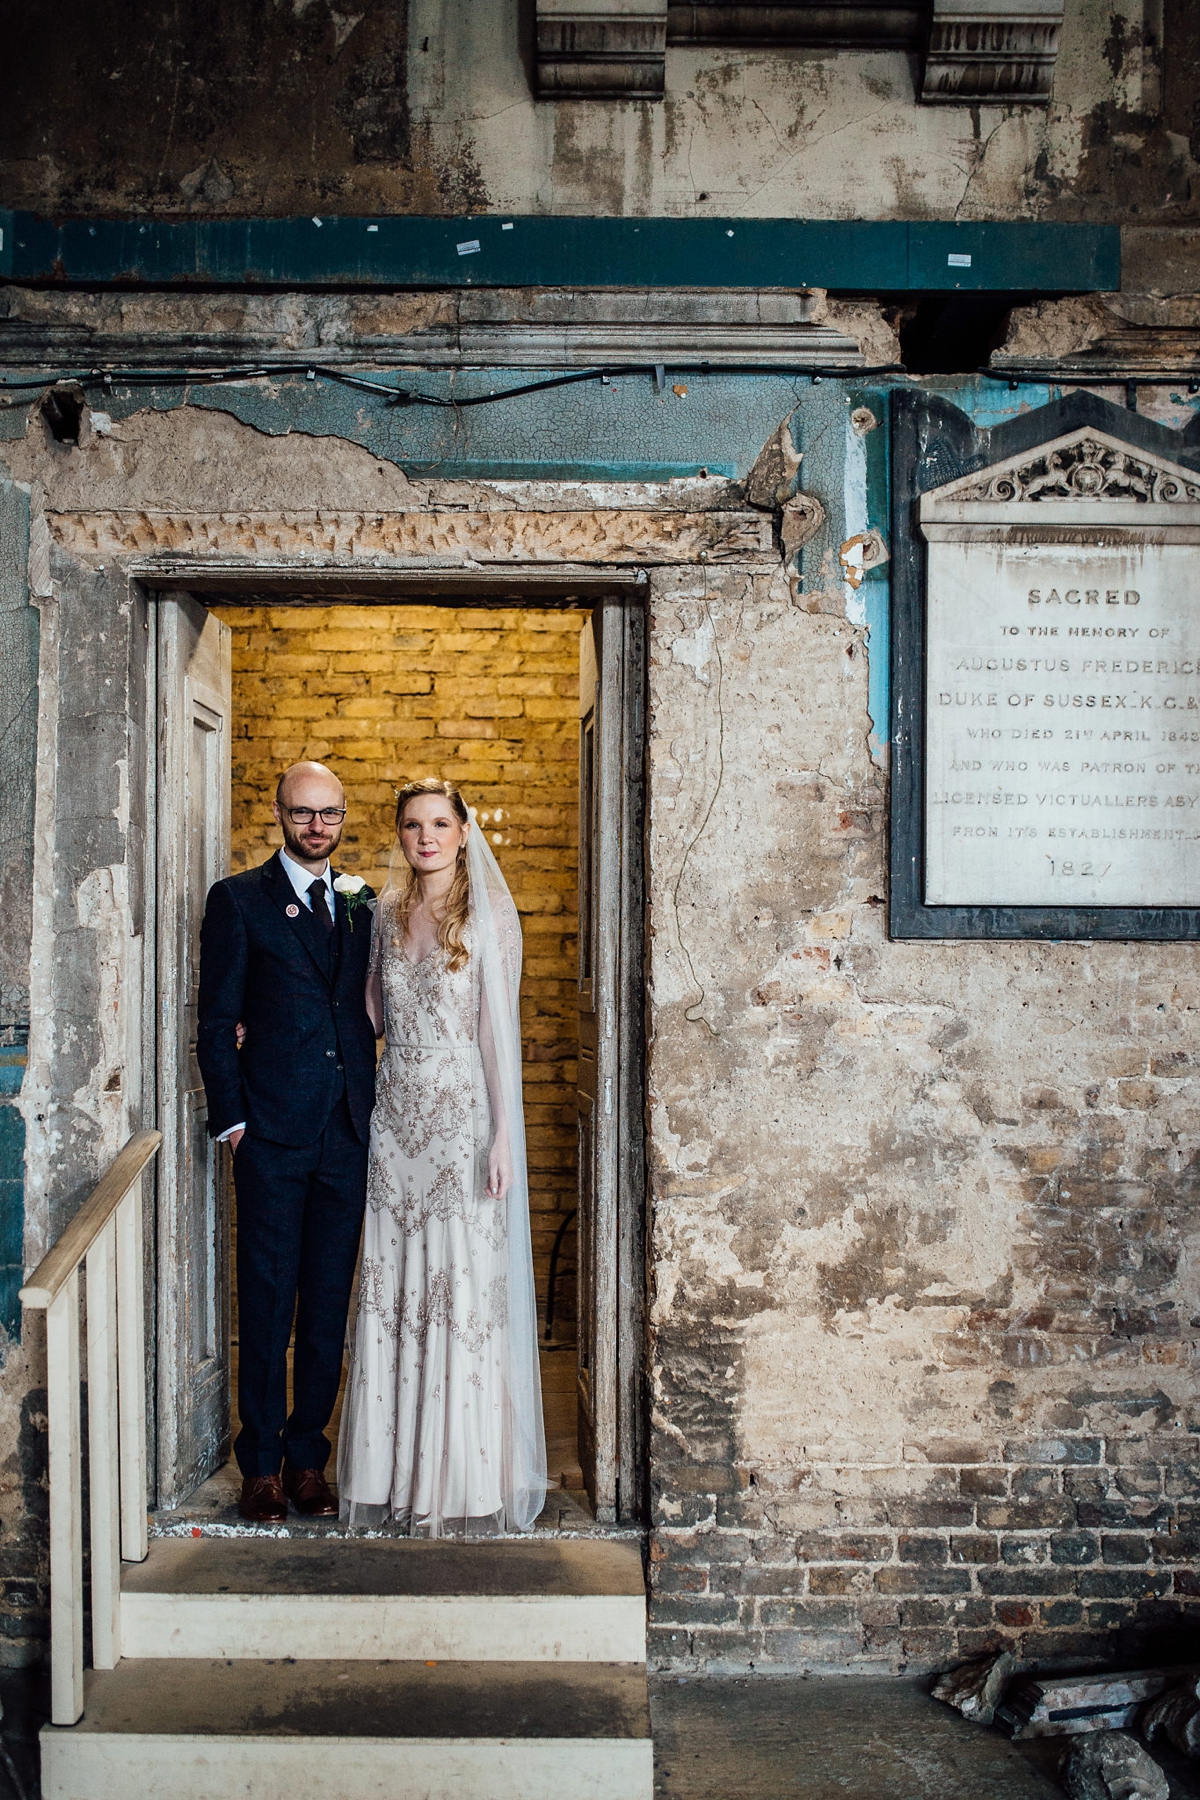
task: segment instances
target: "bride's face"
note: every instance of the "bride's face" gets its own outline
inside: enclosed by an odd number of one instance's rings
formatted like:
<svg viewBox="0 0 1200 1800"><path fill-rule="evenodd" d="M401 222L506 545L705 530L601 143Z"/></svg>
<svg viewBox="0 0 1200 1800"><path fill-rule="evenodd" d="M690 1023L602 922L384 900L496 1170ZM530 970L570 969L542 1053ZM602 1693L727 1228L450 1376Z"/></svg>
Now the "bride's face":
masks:
<svg viewBox="0 0 1200 1800"><path fill-rule="evenodd" d="M398 832L400 846L409 865L419 874L435 873L453 867L460 847L465 841L470 828L459 821L449 800L439 795L421 795L408 802Z"/></svg>

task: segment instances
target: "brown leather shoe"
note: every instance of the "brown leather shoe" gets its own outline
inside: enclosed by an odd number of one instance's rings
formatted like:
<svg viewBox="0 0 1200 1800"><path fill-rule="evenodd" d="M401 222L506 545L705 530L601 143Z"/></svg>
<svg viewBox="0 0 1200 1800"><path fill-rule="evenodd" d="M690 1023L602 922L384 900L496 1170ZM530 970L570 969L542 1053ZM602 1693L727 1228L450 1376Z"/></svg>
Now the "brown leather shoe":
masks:
<svg viewBox="0 0 1200 1800"><path fill-rule="evenodd" d="M240 1515L252 1523L284 1523L287 1517L287 1502L279 1476L261 1476L257 1477L246 1477L243 1482L238 1508Z"/></svg>
<svg viewBox="0 0 1200 1800"><path fill-rule="evenodd" d="M316 1469L293 1469L285 1466L282 1478L283 1490L301 1515L309 1517L330 1517L338 1514L338 1503L323 1473Z"/></svg>

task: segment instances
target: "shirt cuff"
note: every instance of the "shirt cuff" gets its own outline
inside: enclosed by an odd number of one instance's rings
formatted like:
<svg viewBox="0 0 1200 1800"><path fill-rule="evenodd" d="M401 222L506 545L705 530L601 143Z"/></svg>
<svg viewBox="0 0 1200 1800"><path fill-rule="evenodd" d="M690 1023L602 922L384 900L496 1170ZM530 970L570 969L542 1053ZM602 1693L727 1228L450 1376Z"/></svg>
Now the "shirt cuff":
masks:
<svg viewBox="0 0 1200 1800"><path fill-rule="evenodd" d="M223 1143L227 1141L237 1132L246 1130L244 1121L229 1128L217 1137L216 1142Z"/></svg>

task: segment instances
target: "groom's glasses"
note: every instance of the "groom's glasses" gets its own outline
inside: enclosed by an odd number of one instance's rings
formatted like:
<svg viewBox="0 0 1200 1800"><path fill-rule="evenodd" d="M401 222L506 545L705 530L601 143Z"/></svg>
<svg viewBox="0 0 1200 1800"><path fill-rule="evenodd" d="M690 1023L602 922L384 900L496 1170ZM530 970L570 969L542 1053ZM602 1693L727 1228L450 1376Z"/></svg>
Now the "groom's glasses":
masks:
<svg viewBox="0 0 1200 1800"><path fill-rule="evenodd" d="M292 822L299 825L310 824L318 815L323 822L332 825L338 824L344 819L347 808L338 807L319 809L319 815L316 809L306 807L286 808Z"/></svg>

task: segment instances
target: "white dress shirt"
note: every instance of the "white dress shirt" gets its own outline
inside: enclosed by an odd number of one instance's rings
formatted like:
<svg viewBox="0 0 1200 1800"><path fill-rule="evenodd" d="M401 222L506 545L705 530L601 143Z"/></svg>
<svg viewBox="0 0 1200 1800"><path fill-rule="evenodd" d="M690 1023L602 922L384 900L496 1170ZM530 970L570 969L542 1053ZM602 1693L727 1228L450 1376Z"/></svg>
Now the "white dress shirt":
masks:
<svg viewBox="0 0 1200 1800"><path fill-rule="evenodd" d="M326 889L326 896L330 919L336 919L332 871L330 861L326 860L324 871L319 875L300 865L282 848L278 853L281 865L295 891L298 900L311 912L312 900L309 890L314 880L323 879ZM244 1121L229 1128L217 1138L217 1142L225 1142L238 1132L245 1130Z"/></svg>
<svg viewBox="0 0 1200 1800"><path fill-rule="evenodd" d="M279 855L281 864L292 885L297 897L308 910L313 910L309 890L314 880L323 879L326 887L326 895L330 919L334 918L334 892L331 866L327 858L323 873L317 874L299 864L281 848Z"/></svg>

